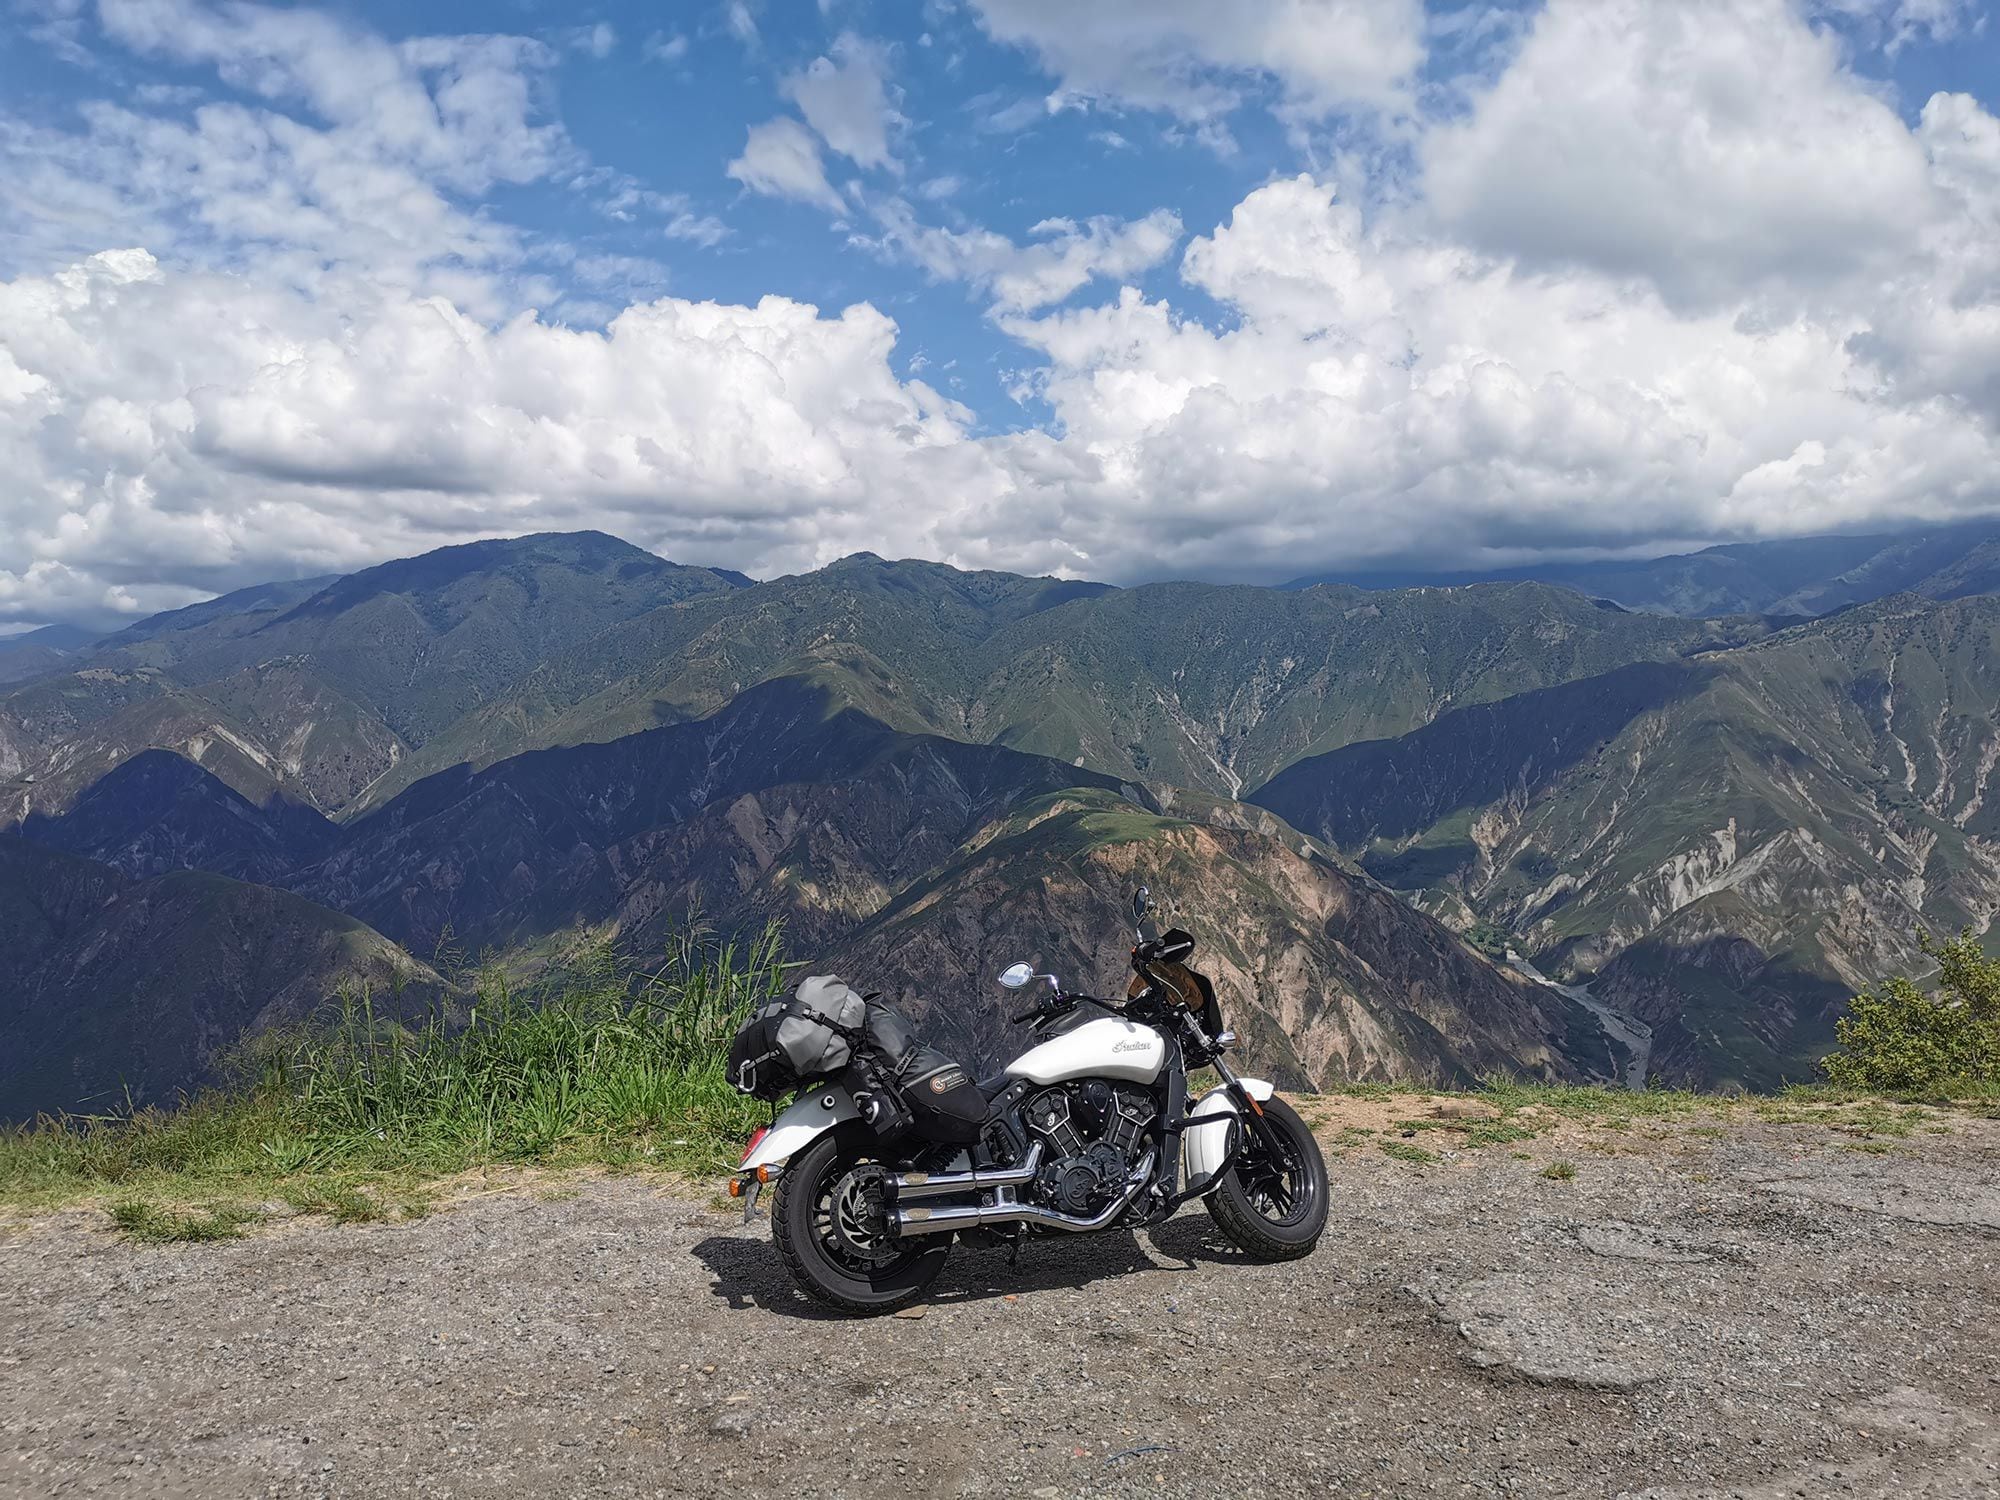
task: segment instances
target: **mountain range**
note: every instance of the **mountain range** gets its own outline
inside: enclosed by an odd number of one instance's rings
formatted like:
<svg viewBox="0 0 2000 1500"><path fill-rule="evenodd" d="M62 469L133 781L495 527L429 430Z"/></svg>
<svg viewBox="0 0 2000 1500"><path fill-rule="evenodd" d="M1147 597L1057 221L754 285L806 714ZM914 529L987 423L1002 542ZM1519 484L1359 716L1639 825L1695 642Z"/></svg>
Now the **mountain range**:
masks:
<svg viewBox="0 0 2000 1500"><path fill-rule="evenodd" d="M1516 569L1465 573L1347 573L1299 579L1285 587L1296 589L1331 582L1373 587L1460 586L1476 582L1537 581L1569 588L1637 611L1692 617L1759 614L1783 618L1810 618L1903 591L1943 600L1991 591L2000 581L2000 530L1989 520L1887 534L1816 536L1714 546L1696 552L1635 560L1537 564Z"/></svg>
<svg viewBox="0 0 2000 1500"><path fill-rule="evenodd" d="M1915 962L1919 926L1985 926L2000 894L1988 781L2000 756L1999 612L1976 544L1901 591L1812 618L1628 608L1541 580L1277 589L1169 582L1126 589L859 556L772 581L670 563L607 536L586 533L472 543L338 577L265 585L147 620L103 640L64 643L0 696L0 809L12 967L0 968L0 1033L27 1062L0 1072L0 1117L118 1098L157 1099L207 1079L246 1031L297 1018L343 982L443 987L425 955L467 949L521 966L577 930L608 934L641 957L693 912L725 932L783 919L798 958L898 996L939 1043L984 1063L1010 1041L991 974L1020 957L1097 988L1120 982L1130 885L1149 883L1198 937L1253 1064L1292 1086L1371 1078L1621 1078L1633 1059L1602 1011L1650 1029L1655 1077L1762 1087L1807 1075L1849 993ZM1879 539L1837 539L1766 583L1803 599L1802 576L1901 580ZM1584 995L1498 961L1509 948ZM1939 559L1914 538L1903 571Z"/></svg>

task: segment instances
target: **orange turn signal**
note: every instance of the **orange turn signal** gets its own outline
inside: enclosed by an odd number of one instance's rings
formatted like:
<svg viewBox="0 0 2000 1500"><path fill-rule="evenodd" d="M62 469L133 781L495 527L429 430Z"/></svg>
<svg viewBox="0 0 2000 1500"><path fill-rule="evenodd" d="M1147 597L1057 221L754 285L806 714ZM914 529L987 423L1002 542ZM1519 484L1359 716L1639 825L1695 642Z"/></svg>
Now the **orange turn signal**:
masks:
<svg viewBox="0 0 2000 1500"><path fill-rule="evenodd" d="M727 1189L729 1197L736 1198L741 1197L745 1190L745 1185L741 1179L731 1178Z"/></svg>
<svg viewBox="0 0 2000 1500"><path fill-rule="evenodd" d="M774 1174L772 1167L768 1164L758 1166L755 1173L758 1183L768 1184L772 1179Z"/></svg>

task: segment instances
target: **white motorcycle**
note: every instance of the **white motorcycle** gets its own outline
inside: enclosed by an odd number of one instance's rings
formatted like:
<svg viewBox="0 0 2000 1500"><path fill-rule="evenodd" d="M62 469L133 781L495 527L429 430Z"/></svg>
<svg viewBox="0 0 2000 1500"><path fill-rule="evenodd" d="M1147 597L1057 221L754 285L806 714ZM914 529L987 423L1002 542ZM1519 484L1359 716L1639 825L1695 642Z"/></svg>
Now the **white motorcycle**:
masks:
<svg viewBox="0 0 2000 1500"><path fill-rule="evenodd" d="M765 1007L740 1032L730 1062L738 1088L773 1101L796 1091L793 1103L753 1137L729 1186L749 1221L762 1185L774 1183L773 1239L801 1288L826 1307L858 1316L892 1312L918 1300L943 1268L954 1235L1017 1246L1028 1236L1106 1232L1157 1224L1199 1197L1224 1235L1253 1258L1280 1261L1310 1254L1326 1224L1329 1187L1324 1159L1307 1124L1264 1081L1236 1076L1223 1058L1236 1039L1224 1026L1211 981L1188 966L1195 939L1177 928L1155 936L1143 887L1133 899L1140 939L1132 952L1133 980L1122 1002L1064 992L1057 978L1016 963L998 981L1012 991L1047 986L1042 999L1012 1020L1035 1027L1036 1043L993 1077L975 1082L947 1057L915 1041L901 1015L829 977L808 979L794 998ZM1222 1083L1189 1108L1187 1074L1211 1065Z"/></svg>

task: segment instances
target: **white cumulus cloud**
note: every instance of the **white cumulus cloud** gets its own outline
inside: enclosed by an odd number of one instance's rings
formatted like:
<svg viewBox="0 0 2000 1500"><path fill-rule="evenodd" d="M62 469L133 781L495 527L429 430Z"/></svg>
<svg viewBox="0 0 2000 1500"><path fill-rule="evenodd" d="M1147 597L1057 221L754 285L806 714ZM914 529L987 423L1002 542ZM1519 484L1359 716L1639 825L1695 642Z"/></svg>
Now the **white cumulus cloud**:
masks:
<svg viewBox="0 0 2000 1500"><path fill-rule="evenodd" d="M893 168L890 133L906 122L891 102L886 82L887 58L883 47L851 33L843 33L835 42L829 55L819 56L803 70L785 77L781 91L797 106L807 122L830 147L864 168Z"/></svg>
<svg viewBox="0 0 2000 1500"><path fill-rule="evenodd" d="M1212 121L1236 108L1245 85L1275 81L1288 108L1310 116L1356 106L1399 106L1424 55L1424 13L1420 0L1181 0L972 0L983 28L996 40L1028 48L1067 93L1171 113L1190 122Z"/></svg>
<svg viewBox="0 0 2000 1500"><path fill-rule="evenodd" d="M828 181L816 138L806 127L788 116L779 116L751 127L742 153L727 164L726 174L757 193L811 203L837 216L845 212L845 203Z"/></svg>

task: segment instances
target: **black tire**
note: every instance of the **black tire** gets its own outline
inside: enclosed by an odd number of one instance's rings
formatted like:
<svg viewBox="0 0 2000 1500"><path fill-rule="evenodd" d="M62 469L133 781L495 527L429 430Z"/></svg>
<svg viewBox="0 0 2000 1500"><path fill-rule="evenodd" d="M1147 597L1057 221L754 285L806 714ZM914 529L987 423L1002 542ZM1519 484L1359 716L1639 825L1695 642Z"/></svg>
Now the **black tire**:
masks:
<svg viewBox="0 0 2000 1500"><path fill-rule="evenodd" d="M789 1161L776 1186L771 1215L774 1242L797 1284L820 1305L846 1315L867 1316L891 1313L919 1301L941 1270L949 1252L951 1235L927 1236L906 1242L896 1242L877 1260L849 1253L833 1235L831 1221L833 1196L854 1169L865 1168L872 1159L829 1134Z"/></svg>
<svg viewBox="0 0 2000 1500"><path fill-rule="evenodd" d="M1324 1230L1328 1214L1329 1184L1324 1158L1308 1126L1291 1107L1275 1097L1262 1103L1265 1122L1276 1129L1289 1159L1275 1163L1260 1134L1243 1124L1244 1153L1205 1199L1209 1213L1223 1234L1250 1257L1267 1261L1291 1260L1310 1254Z"/></svg>

